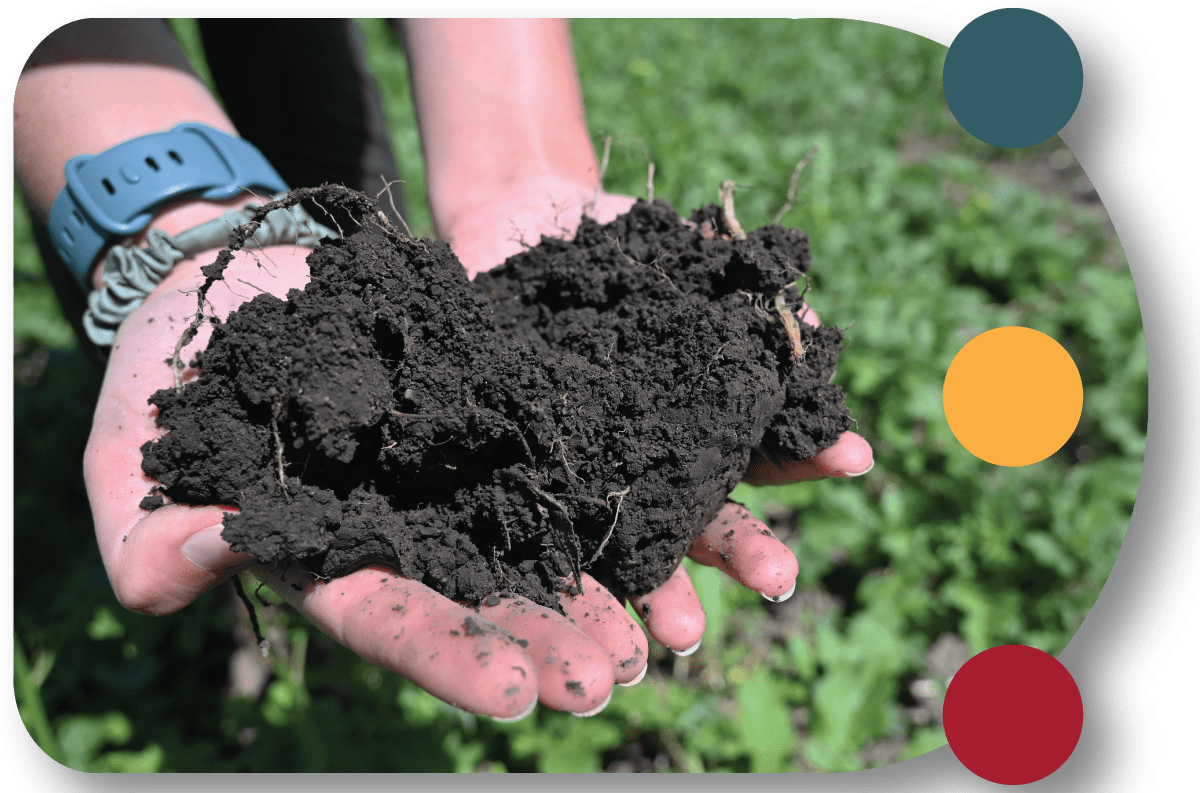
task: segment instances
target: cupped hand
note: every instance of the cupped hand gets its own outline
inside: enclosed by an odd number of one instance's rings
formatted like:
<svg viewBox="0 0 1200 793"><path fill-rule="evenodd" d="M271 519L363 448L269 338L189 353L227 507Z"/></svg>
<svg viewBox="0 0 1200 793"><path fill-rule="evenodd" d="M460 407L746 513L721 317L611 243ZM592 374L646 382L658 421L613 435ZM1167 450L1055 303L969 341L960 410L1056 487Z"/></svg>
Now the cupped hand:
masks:
<svg viewBox="0 0 1200 793"><path fill-rule="evenodd" d="M234 507L167 505L148 512L139 505L155 483L142 472L140 446L162 433L146 400L158 389L173 387L173 375L166 362L195 311L200 264L215 258L215 252L181 263L119 329L105 375L83 463L101 554L116 596L123 606L147 614L171 614L247 566L325 632L368 661L405 676L439 698L473 712L509 719L527 714L539 700L551 708L586 714L606 704L614 682L627 682L643 671L648 648L644 635L617 601L592 578L584 575L585 592L563 600L565 616L517 598L474 610L448 599L421 584L375 567L322 583L295 568L279 570L256 564L250 555L234 553L221 537L223 515ZM206 312L222 317L263 290L281 297L307 283L306 249L278 245L252 255L241 252L209 292ZM185 363L206 346L212 330L207 323L181 354ZM198 374L188 369L185 383Z"/></svg>
<svg viewBox="0 0 1200 793"><path fill-rule="evenodd" d="M565 616L521 598L491 599L475 610L452 601L423 585L378 568L367 568L321 583L297 569L265 569L247 555L234 553L220 536L222 516L233 507L168 505L148 513L139 504L154 484L141 471L141 445L161 433L146 399L174 382L166 360L195 311L200 261L185 261L121 327L109 361L85 457L85 475L103 560L120 603L131 609L152 614L172 613L247 566L321 629L371 663L404 676L436 696L466 710L503 719L521 718L538 703L584 716L599 711L610 699L613 683L632 684L645 675L648 651L647 637L618 600L585 573L582 593L560 597ZM689 551L695 561L716 566L766 597L779 598L793 587L797 569L793 554L738 505L727 505ZM209 290L209 309L222 317L261 290L280 296L307 283L306 249L280 245L252 255L239 252L222 281ZM683 654L697 646L704 629L704 613L682 566L664 585L631 601L653 638ZM870 450L861 439L848 433L837 444L789 473L797 480L855 473L870 462ZM633 200L600 195L593 211L603 221ZM186 362L205 346L211 331L207 324L181 355ZM520 228L538 227L524 215L500 212Z"/></svg>
<svg viewBox="0 0 1200 793"><path fill-rule="evenodd" d="M405 676L442 699L474 712L509 718L527 711L539 696L539 678L530 651L556 653L586 674L590 688L610 689L613 671L606 657L597 663L560 636L571 624L545 618L517 635L528 635L528 649L495 623L415 582L370 568L322 584L295 570L264 569L247 554L234 553L221 537L223 515L234 507L167 505L148 512L139 506L154 484L141 470L141 445L161 434L147 400L157 389L173 387L173 375L166 362L197 308L196 289L202 281L198 267L216 257L214 251L181 263L119 329L105 375L83 464L98 542L109 579L120 603L131 610L159 615L179 610L238 571L250 567L316 625L368 661ZM306 249L280 245L251 254L241 252L209 292L206 312L225 318L232 309L264 290L283 298L290 288L302 288L308 279ZM212 330L207 323L181 354L185 363L206 346ZM598 703L550 700L556 706L588 710ZM195 378L195 370L186 370L184 380Z"/></svg>

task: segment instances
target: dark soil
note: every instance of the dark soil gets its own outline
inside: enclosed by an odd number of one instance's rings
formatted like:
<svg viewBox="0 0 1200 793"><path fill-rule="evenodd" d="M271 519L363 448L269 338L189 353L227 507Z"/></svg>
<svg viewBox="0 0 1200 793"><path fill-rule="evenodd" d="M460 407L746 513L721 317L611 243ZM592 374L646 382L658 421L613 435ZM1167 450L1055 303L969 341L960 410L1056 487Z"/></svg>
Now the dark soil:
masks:
<svg viewBox="0 0 1200 793"><path fill-rule="evenodd" d="M685 223L665 201L639 202L630 213L603 227L586 218L571 242L547 238L471 284L446 243L411 239L379 226L364 196L323 188L293 194L357 207L369 228L323 245L308 258L313 280L284 301L263 293L218 324L194 382L152 396L165 436L144 446L143 470L161 484L155 491L178 503L234 505L222 535L235 547L271 564L296 560L321 578L341 575L367 564L382 564L456 599L477 603L496 593L521 595L557 610L556 591L571 591L585 569L619 596L645 593L664 581L743 475L755 448L772 457L802 459L832 444L852 424L839 387L830 384L843 334L836 328L799 325L803 355L791 343L777 306L793 312L801 305L794 283L810 266L806 235L773 225L731 242L721 209L706 206ZM227 256L204 270L211 282L221 276Z"/></svg>

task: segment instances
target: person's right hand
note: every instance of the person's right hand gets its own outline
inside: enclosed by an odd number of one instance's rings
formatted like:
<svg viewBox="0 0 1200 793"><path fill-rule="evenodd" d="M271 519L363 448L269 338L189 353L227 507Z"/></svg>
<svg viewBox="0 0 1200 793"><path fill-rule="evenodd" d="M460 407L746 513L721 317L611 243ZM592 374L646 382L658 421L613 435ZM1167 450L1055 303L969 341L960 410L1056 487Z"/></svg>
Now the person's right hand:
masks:
<svg viewBox="0 0 1200 793"><path fill-rule="evenodd" d="M563 600L567 617L520 599L475 611L446 598L423 585L378 568L368 568L322 583L295 569L281 571L258 566L252 570L322 630L371 663L404 676L437 697L472 712L506 719L527 714L539 700L550 708L585 714L607 703L614 682L629 682L644 672L648 650L644 634L620 604L587 575L583 594ZM195 310L200 265L213 261L215 251L181 263L160 286L120 327L109 361L85 455L85 478L104 564L119 602L130 610L159 615L177 611L255 560L233 552L221 536L223 514L234 507L168 505L147 513L138 506L154 484L141 470L141 445L161 434L147 400L156 390L174 385L167 359ZM261 289L282 297L307 282L306 249L279 245L251 255L241 252L208 294L211 310L222 317ZM197 338L182 351L185 363L206 345L212 329L206 323Z"/></svg>

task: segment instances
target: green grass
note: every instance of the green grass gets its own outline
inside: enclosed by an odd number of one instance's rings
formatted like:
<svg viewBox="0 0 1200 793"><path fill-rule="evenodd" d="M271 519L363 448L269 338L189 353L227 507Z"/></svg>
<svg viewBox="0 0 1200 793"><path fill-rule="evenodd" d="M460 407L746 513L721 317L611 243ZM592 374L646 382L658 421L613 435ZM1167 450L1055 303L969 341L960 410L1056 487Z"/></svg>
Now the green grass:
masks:
<svg viewBox="0 0 1200 793"><path fill-rule="evenodd" d="M1021 165L1061 145L1056 140L1022 153L992 149L962 134L945 109L939 86L944 47L886 26L844 21L607 21L574 23L576 49L594 140L615 136L606 188L641 196L649 157L656 163L655 191L685 212L714 199L722 179L738 181L738 215L748 228L764 224L782 204L794 164L816 143L822 149L803 173L800 195L783 221L811 233L814 261L812 301L825 322L851 327L837 378L878 463L868 477L735 493L786 538L802 563L797 597L777 607L688 561L710 624L699 653L685 660L654 649L651 674L637 688L618 688L607 711L586 721L540 709L533 718L508 726L469 716L364 663L277 606L263 610L287 632L292 662L280 664L262 702L222 698L231 639L228 602L212 594L172 618L127 614L115 603L98 558L78 470L98 381L86 368L46 283L19 202L16 212L15 335L22 361L49 352L44 373L16 386L16 686L23 719L44 750L79 769L208 770L599 770L618 762L689 771L852 770L879 760L864 749L891 746L889 757L918 755L945 742L939 726L917 718L910 683L933 675L925 653L944 633L962 637L973 651L1018 642L1058 653L1082 621L1109 573L1124 534L1140 479L1147 411L1146 361L1137 302L1125 260L1093 211L997 175L994 162ZM977 460L955 441L941 413L941 378L958 348L985 329L1012 324L1031 326L1059 339L1077 362L1086 392L1080 429L1062 452L1034 466L1003 470ZM372 64L385 91L415 230L431 229L403 56L383 21L365 23ZM913 138L935 142L930 156L909 162L900 153ZM187 43L191 23L174 22Z"/></svg>

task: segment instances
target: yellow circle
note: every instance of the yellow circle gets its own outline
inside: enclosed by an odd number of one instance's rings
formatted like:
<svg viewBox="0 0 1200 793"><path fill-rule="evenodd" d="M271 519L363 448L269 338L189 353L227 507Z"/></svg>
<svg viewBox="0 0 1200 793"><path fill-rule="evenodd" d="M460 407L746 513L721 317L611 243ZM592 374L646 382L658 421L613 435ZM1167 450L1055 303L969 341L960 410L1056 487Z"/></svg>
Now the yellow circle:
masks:
<svg viewBox="0 0 1200 793"><path fill-rule="evenodd" d="M952 433L974 455L992 464L1012 467L1032 464L1046 459L1062 447L1076 428L1082 412L1083 390L1080 375L1072 358L1058 342L1042 332L1022 327L1006 327L989 330L968 342L953 359L945 378L943 390L943 409Z"/></svg>

